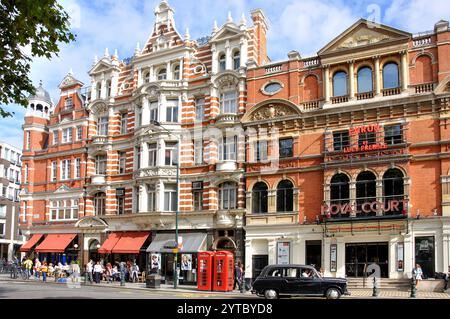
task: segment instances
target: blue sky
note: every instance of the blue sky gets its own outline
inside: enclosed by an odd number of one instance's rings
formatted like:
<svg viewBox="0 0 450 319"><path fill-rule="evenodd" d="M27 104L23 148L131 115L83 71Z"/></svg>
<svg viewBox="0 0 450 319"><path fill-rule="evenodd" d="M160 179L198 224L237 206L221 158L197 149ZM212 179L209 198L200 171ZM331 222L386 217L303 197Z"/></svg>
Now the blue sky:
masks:
<svg viewBox="0 0 450 319"><path fill-rule="evenodd" d="M268 44L268 54L273 61L286 59L288 51L297 50L303 56L312 55L361 17L414 33L433 29L435 23L441 19L450 20L450 7L447 0L338 0L332 1L318 0L167 0L174 9L177 30L183 35L188 27L192 40L210 34L215 20L221 25L226 21L228 11L230 11L234 20L239 21L243 12L249 25L251 21L249 13L254 8L261 8L269 21ZM89 79L87 73L91 66L95 55L102 56L107 46L111 54L117 48L120 60L132 55L137 42L144 43L151 32L154 20L153 10L160 1L156 0L59 0L72 17L73 32L77 34L77 41L68 45L62 45L60 55L51 60L37 59L33 61L31 76L35 84L42 80L45 88L49 91L56 104L59 95L58 84L71 68L76 77L88 85ZM23 133L21 128L25 109L12 105L6 108L17 113L13 118L0 119L0 139L22 148Z"/></svg>

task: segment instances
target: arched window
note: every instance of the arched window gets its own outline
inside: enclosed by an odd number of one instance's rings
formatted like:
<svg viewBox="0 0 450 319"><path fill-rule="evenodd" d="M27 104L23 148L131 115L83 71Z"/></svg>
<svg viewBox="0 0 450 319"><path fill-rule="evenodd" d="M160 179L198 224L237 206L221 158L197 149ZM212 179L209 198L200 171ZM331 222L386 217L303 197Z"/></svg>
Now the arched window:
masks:
<svg viewBox="0 0 450 319"><path fill-rule="evenodd" d="M105 215L106 205L106 194L102 192L98 193L97 192L94 196L94 207L96 216L103 216Z"/></svg>
<svg viewBox="0 0 450 319"><path fill-rule="evenodd" d="M174 68L173 77L174 80L180 80L180 65L176 65Z"/></svg>
<svg viewBox="0 0 450 319"><path fill-rule="evenodd" d="M305 78L304 83L304 100L307 101L313 101L319 99L319 96L318 87L319 89L317 77L313 75L310 75Z"/></svg>
<svg viewBox="0 0 450 319"><path fill-rule="evenodd" d="M394 168L386 171L383 177L383 195L385 207L389 207L392 209L384 214L402 214L406 208L403 204L403 202L399 202L398 207L393 209L392 205L388 205L389 202L394 201L400 201L405 198L404 189L404 175L401 170Z"/></svg>
<svg viewBox="0 0 450 319"><path fill-rule="evenodd" d="M237 184L232 182L224 182L226 183L222 183L219 187L219 209L224 210L232 209L236 209L237 205Z"/></svg>
<svg viewBox="0 0 450 319"><path fill-rule="evenodd" d="M357 211L362 213L362 205L365 203L370 203L376 200L376 176L372 172L366 171L361 173L357 176L356 187L356 197ZM377 213L372 212L368 214L374 215Z"/></svg>
<svg viewBox="0 0 450 319"><path fill-rule="evenodd" d="M292 212L293 210L293 185L291 181L287 180L283 180L278 184L277 189L277 212Z"/></svg>
<svg viewBox="0 0 450 319"><path fill-rule="evenodd" d="M224 71L226 68L226 57L224 53L221 53L219 56L219 71Z"/></svg>
<svg viewBox="0 0 450 319"><path fill-rule="evenodd" d="M388 62L390 63L385 64L383 68L383 88L385 89L389 89L396 88L400 87L399 70L397 63L393 62Z"/></svg>
<svg viewBox="0 0 450 319"><path fill-rule="evenodd" d="M416 59L416 77L417 83L429 83L433 82L433 78L432 61L430 57L426 55L422 55Z"/></svg>
<svg viewBox="0 0 450 319"><path fill-rule="evenodd" d="M164 67L163 69L159 70L158 75L158 80L166 80L167 78L167 71Z"/></svg>
<svg viewBox="0 0 450 319"><path fill-rule="evenodd" d="M233 69L236 70L240 68L240 53L239 51L235 51L233 54Z"/></svg>
<svg viewBox="0 0 450 319"><path fill-rule="evenodd" d="M43 109L43 106L41 104L37 104L36 109L36 111L41 111L42 113Z"/></svg>
<svg viewBox="0 0 450 319"><path fill-rule="evenodd" d="M358 82L358 93L363 93L372 92L373 90L373 86L372 69L369 67L363 67L358 70L357 78L358 76L357 84Z"/></svg>
<svg viewBox="0 0 450 319"><path fill-rule="evenodd" d="M252 201L253 199L252 208L252 212L255 213L267 213L268 209L268 189L266 184L262 182L259 182L254 185L252 192Z"/></svg>
<svg viewBox="0 0 450 319"><path fill-rule="evenodd" d="M348 95L347 82L347 73L343 71L339 71L334 74L333 79L333 96L335 97L344 96Z"/></svg>
<svg viewBox="0 0 450 319"><path fill-rule="evenodd" d="M149 83L150 81L150 73L151 72L148 71L144 72L143 77L144 83Z"/></svg>
<svg viewBox="0 0 450 319"><path fill-rule="evenodd" d="M342 173L333 176L331 180L330 187L330 196L331 204L340 204L340 205L344 204L349 203L350 192L349 191L349 177L346 175Z"/></svg>
<svg viewBox="0 0 450 319"><path fill-rule="evenodd" d="M100 99L101 97L101 83L97 83L96 88L97 95L97 99Z"/></svg>

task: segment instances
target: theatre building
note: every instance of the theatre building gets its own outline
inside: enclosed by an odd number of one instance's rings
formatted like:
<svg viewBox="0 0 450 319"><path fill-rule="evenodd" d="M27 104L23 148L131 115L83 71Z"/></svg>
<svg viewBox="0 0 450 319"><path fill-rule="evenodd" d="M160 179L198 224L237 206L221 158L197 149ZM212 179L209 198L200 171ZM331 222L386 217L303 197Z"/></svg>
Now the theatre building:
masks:
<svg viewBox="0 0 450 319"><path fill-rule="evenodd" d="M246 196L246 274L254 279L266 264L285 263L313 264L328 276L364 277L374 269L384 278L403 279L410 277L414 263L420 263L426 277L445 271L450 263L450 212L449 201L450 163L448 150L450 146L449 106L450 100L450 33L448 21L439 21L432 32L415 35L389 27L360 20L328 44L313 57L303 58L296 51L289 52L287 60L260 66L249 66L247 76L248 96L247 109L242 122L247 133Z"/></svg>

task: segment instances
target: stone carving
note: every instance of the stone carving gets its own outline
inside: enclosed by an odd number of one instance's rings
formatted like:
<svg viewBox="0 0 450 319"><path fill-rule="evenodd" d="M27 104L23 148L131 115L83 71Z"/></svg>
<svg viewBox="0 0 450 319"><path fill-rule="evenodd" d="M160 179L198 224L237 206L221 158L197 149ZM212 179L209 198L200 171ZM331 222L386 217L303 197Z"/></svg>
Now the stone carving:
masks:
<svg viewBox="0 0 450 319"><path fill-rule="evenodd" d="M226 74L218 78L216 83L219 88L229 87L236 86L238 85L239 81L237 77L233 75L229 74Z"/></svg>
<svg viewBox="0 0 450 319"><path fill-rule="evenodd" d="M148 177L167 176L176 176L176 168L165 168L153 167L155 168L150 168L142 169L138 175L137 177Z"/></svg>
<svg viewBox="0 0 450 319"><path fill-rule="evenodd" d="M275 105L271 104L266 107L260 109L253 113L251 117L251 120L256 121L275 118L285 117L290 116L297 115L297 113L291 108L287 106L283 105Z"/></svg>
<svg viewBox="0 0 450 319"><path fill-rule="evenodd" d="M108 112L108 108L106 104L102 103L98 103L92 107L92 112L97 115L102 113L106 113Z"/></svg>
<svg viewBox="0 0 450 319"><path fill-rule="evenodd" d="M56 193L66 192L70 190L70 189L67 185L63 185L59 187L55 192Z"/></svg>
<svg viewBox="0 0 450 319"><path fill-rule="evenodd" d="M66 75L62 82L61 81L60 87L67 87L75 84L79 82L71 75L69 74L67 75Z"/></svg>
<svg viewBox="0 0 450 319"><path fill-rule="evenodd" d="M356 32L352 35L347 38L337 46L337 49L344 49L371 44L377 43L384 40L391 38L384 34L369 30L364 28Z"/></svg>

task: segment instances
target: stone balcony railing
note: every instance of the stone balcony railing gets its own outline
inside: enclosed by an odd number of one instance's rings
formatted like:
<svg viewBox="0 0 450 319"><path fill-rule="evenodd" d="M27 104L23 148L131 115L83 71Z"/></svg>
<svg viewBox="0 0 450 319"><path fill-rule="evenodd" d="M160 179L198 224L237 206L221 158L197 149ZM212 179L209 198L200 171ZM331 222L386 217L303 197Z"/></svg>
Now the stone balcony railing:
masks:
<svg viewBox="0 0 450 319"><path fill-rule="evenodd" d="M239 115L235 114L219 114L216 118L216 125L218 126L222 126L233 125L239 123Z"/></svg>
<svg viewBox="0 0 450 319"><path fill-rule="evenodd" d="M135 178L142 178L163 177L176 177L177 172L177 168L175 167L166 166L164 167L156 167L142 168L135 172L134 177Z"/></svg>
<svg viewBox="0 0 450 319"><path fill-rule="evenodd" d="M434 88L435 88L435 84L433 83L422 83L424 84L419 84L411 86L414 88L416 94L426 93L433 92Z"/></svg>
<svg viewBox="0 0 450 319"><path fill-rule="evenodd" d="M216 163L216 171L219 172L224 172L233 171L237 170L237 162L233 160L223 160Z"/></svg>
<svg viewBox="0 0 450 319"><path fill-rule="evenodd" d="M93 136L92 140L92 144L98 145L102 145L107 144L108 140L107 136L99 135L95 136Z"/></svg>
<svg viewBox="0 0 450 319"><path fill-rule="evenodd" d="M106 183L106 176L103 174L96 174L91 176L91 184L96 185L102 185Z"/></svg>
<svg viewBox="0 0 450 319"><path fill-rule="evenodd" d="M413 40L413 46L414 48L426 46L431 45L432 41L432 40L431 36L425 36L427 37L418 38Z"/></svg>
<svg viewBox="0 0 450 319"><path fill-rule="evenodd" d="M395 88L382 89L382 92L383 96L390 96L397 95L401 94L401 88L399 87Z"/></svg>
<svg viewBox="0 0 450 319"><path fill-rule="evenodd" d="M346 96L342 96L332 97L331 100L332 104L336 104L345 103L349 101L349 97L347 94Z"/></svg>
<svg viewBox="0 0 450 319"><path fill-rule="evenodd" d="M282 65L280 64L278 65L270 66L265 68L265 73L268 74L272 73L281 72L282 70Z"/></svg>
<svg viewBox="0 0 450 319"><path fill-rule="evenodd" d="M374 96L374 92L366 92L362 93L357 93L356 96L357 100L361 100L372 99Z"/></svg>
<svg viewBox="0 0 450 319"><path fill-rule="evenodd" d="M304 67L307 68L319 65L320 63L320 62L319 58L315 57L313 58L312 58L304 60Z"/></svg>
<svg viewBox="0 0 450 319"><path fill-rule="evenodd" d="M313 100L315 101L310 101L302 103L301 105L301 109L303 112L307 112L317 110L321 108L321 100Z"/></svg>

